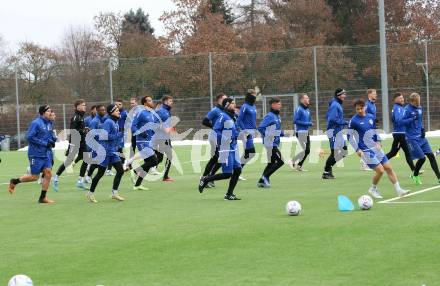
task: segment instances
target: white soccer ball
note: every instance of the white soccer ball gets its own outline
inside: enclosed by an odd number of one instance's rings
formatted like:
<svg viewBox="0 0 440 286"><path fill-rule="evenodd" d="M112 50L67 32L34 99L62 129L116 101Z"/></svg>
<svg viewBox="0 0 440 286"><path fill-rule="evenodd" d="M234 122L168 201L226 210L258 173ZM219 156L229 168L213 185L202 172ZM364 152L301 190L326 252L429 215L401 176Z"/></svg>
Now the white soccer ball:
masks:
<svg viewBox="0 0 440 286"><path fill-rule="evenodd" d="M368 195L362 195L358 200L358 204L360 209L363 210L368 210L372 208L373 204L373 199Z"/></svg>
<svg viewBox="0 0 440 286"><path fill-rule="evenodd" d="M13 277L12 277L8 283L8 286L33 286L33 282L32 281L28 276L20 274Z"/></svg>
<svg viewBox="0 0 440 286"><path fill-rule="evenodd" d="M301 212L302 208L300 203L296 201L289 201L286 205L286 211L289 216L298 216Z"/></svg>

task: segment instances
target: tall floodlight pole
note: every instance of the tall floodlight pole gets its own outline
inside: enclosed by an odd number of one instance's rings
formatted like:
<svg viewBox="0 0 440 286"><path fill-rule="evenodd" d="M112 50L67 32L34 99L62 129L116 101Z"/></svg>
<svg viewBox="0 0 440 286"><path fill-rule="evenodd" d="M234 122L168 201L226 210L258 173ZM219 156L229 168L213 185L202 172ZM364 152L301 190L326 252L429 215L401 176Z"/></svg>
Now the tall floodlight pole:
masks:
<svg viewBox="0 0 440 286"><path fill-rule="evenodd" d="M382 101L383 128L386 133L390 133L389 116L389 102L388 85L387 62L387 57L386 34L386 29L384 0L378 0L379 14L379 19L380 41L380 51L381 73L381 79Z"/></svg>

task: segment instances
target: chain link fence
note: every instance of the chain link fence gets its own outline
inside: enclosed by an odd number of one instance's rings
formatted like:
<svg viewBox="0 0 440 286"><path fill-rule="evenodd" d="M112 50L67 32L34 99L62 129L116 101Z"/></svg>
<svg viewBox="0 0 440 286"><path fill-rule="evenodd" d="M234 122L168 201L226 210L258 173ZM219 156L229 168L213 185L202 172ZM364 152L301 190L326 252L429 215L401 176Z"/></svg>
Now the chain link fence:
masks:
<svg viewBox="0 0 440 286"><path fill-rule="evenodd" d="M352 104L355 99L366 96L366 89L375 87L378 91L378 118L382 119L382 108L380 62L380 50L378 45L363 46L324 46L271 52L211 54L197 55L105 60L84 64L58 64L39 70L33 70L23 66L1 68L0 79L0 134L12 136L12 148L23 147L26 143L25 134L30 121L36 117L38 105L50 103L57 115L56 130L67 129L73 112L73 100L84 98L90 106L96 103L108 103L121 98L129 109L129 98L150 94L157 100L167 93L175 97L173 113L181 119L177 131L182 132L190 128L197 130L202 128L201 122L207 111L213 106L215 95L220 92L236 97L238 104L242 104L245 90L258 86L262 94L261 100L257 102L257 118L259 122L269 109L268 98L281 95L284 107L281 113L284 129L293 129L292 114L298 103L298 94L306 93L310 96L315 133L321 133L325 130L327 105L337 87L345 88L349 94L345 106L346 118L354 114ZM388 44L387 52L389 89L389 106L392 107L392 93L399 91L407 95L412 92L420 92L425 110L425 128L432 130L440 128L440 75L440 43L417 44Z"/></svg>

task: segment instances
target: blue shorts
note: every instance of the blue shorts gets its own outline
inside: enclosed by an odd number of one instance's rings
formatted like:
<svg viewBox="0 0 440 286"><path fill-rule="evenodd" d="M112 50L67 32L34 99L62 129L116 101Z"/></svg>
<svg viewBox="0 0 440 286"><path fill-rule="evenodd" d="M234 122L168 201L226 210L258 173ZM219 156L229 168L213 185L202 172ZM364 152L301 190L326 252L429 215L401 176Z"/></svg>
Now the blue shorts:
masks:
<svg viewBox="0 0 440 286"><path fill-rule="evenodd" d="M108 153L103 161L98 165L105 167L106 167L112 164L119 162L121 162L121 159L117 154L113 153Z"/></svg>
<svg viewBox="0 0 440 286"><path fill-rule="evenodd" d="M370 169L373 169L379 165L383 165L387 163L389 161L385 153L380 149L371 149L363 151L364 155L362 158L365 163L367 164Z"/></svg>
<svg viewBox="0 0 440 286"><path fill-rule="evenodd" d="M34 175L38 175L45 169L51 169L52 167L52 158L45 157L47 158L39 157L29 157L30 166L31 174Z"/></svg>
<svg viewBox="0 0 440 286"><path fill-rule="evenodd" d="M241 168L240 156L238 151L220 151L219 155L219 159L221 163L223 173L232 174L235 168L236 169Z"/></svg>
<svg viewBox="0 0 440 286"><path fill-rule="evenodd" d="M146 141L148 142L137 142L136 146L139 151L140 155L141 155L142 159L146 159L154 155L155 155L155 153L153 149L151 147L150 142Z"/></svg>
<svg viewBox="0 0 440 286"><path fill-rule="evenodd" d="M407 139L408 146L410 151L412 160L416 160L425 157L425 154L433 153L428 141L426 138L418 138L416 139Z"/></svg>

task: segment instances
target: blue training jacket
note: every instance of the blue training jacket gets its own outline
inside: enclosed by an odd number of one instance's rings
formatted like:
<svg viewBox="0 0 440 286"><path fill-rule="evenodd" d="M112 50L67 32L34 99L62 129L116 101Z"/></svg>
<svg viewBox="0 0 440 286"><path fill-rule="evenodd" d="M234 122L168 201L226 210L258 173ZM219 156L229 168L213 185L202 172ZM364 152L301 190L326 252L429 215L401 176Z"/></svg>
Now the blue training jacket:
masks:
<svg viewBox="0 0 440 286"><path fill-rule="evenodd" d="M216 106L213 108L207 113L206 117L212 124L212 126L216 126L215 125L217 121L221 115L223 111L222 110L220 107L221 106Z"/></svg>
<svg viewBox="0 0 440 286"><path fill-rule="evenodd" d="M380 141L376 130L376 126L375 119L372 114L367 113L364 117L357 114L353 116L349 122L349 129L356 130L358 137L350 135L348 136L350 143L355 150L362 149L360 150L365 151L376 147L375 142Z"/></svg>
<svg viewBox="0 0 440 286"><path fill-rule="evenodd" d="M405 134L408 139L416 139L421 137L423 126L423 114L422 107L418 107L411 105L413 104L408 104L404 109L404 113L402 121L405 126Z"/></svg>
<svg viewBox="0 0 440 286"><path fill-rule="evenodd" d="M300 104L295 111L293 117L293 122L295 127L295 131L299 133L304 132L308 132L309 128L313 125L309 108L301 104Z"/></svg>
<svg viewBox="0 0 440 286"><path fill-rule="evenodd" d="M375 103L369 100L367 102L366 112L367 114L371 114L373 117L375 121L377 117L377 109Z"/></svg>
<svg viewBox="0 0 440 286"><path fill-rule="evenodd" d="M90 128L91 123L95 116L90 115L88 116L84 119L85 125L86 127Z"/></svg>
<svg viewBox="0 0 440 286"><path fill-rule="evenodd" d="M45 119L41 116L33 120L30 125L27 132L27 139L29 143L28 150L28 157L38 157L45 158L50 157L52 153L51 147L46 146L50 143L55 143L57 139L56 138L53 132L53 122L49 120Z"/></svg>
<svg viewBox="0 0 440 286"><path fill-rule="evenodd" d="M272 109L263 119L258 128L258 131L262 134L263 138L263 142L264 146L269 147L271 146L265 145L270 143L271 142L266 140L272 140L273 137L272 147L278 147L280 144L280 137L284 136L284 134L282 130L281 129L281 118L279 114L276 114Z"/></svg>
<svg viewBox="0 0 440 286"><path fill-rule="evenodd" d="M237 123L241 130L254 130L257 128L256 123L257 110L255 105L251 105L247 103L245 103L241 106L239 115L237 119Z"/></svg>
<svg viewBox="0 0 440 286"><path fill-rule="evenodd" d="M391 118L393 123L393 133L396 134L405 134L405 125L409 123L411 121L413 121L413 118L403 119L404 113L404 108L402 105L395 103L393 107L392 114Z"/></svg>
<svg viewBox="0 0 440 286"><path fill-rule="evenodd" d="M332 130L333 128L333 133L331 137L335 137L337 133L343 130L344 126L348 124L348 122L344 120L344 116L342 104L338 99L334 98L329 104L329 108L326 115L327 123L327 130Z"/></svg>
<svg viewBox="0 0 440 286"><path fill-rule="evenodd" d="M133 134L136 136L136 142L150 142L152 138L159 126L158 119L150 110L144 109L137 115L134 123L131 129L135 129Z"/></svg>
<svg viewBox="0 0 440 286"><path fill-rule="evenodd" d="M102 129L106 131L108 134L107 140L101 140L99 141L101 145L105 148L107 155L110 155L116 152L117 152L118 148L120 145L120 137L119 126L117 120L112 117L107 117L107 118L103 124Z"/></svg>
<svg viewBox="0 0 440 286"><path fill-rule="evenodd" d="M217 144L221 150L225 150L224 148L228 145L230 151L237 150L237 140L239 133L239 128L236 121L231 117L231 115L226 112L222 111L213 128L216 133L217 137Z"/></svg>

